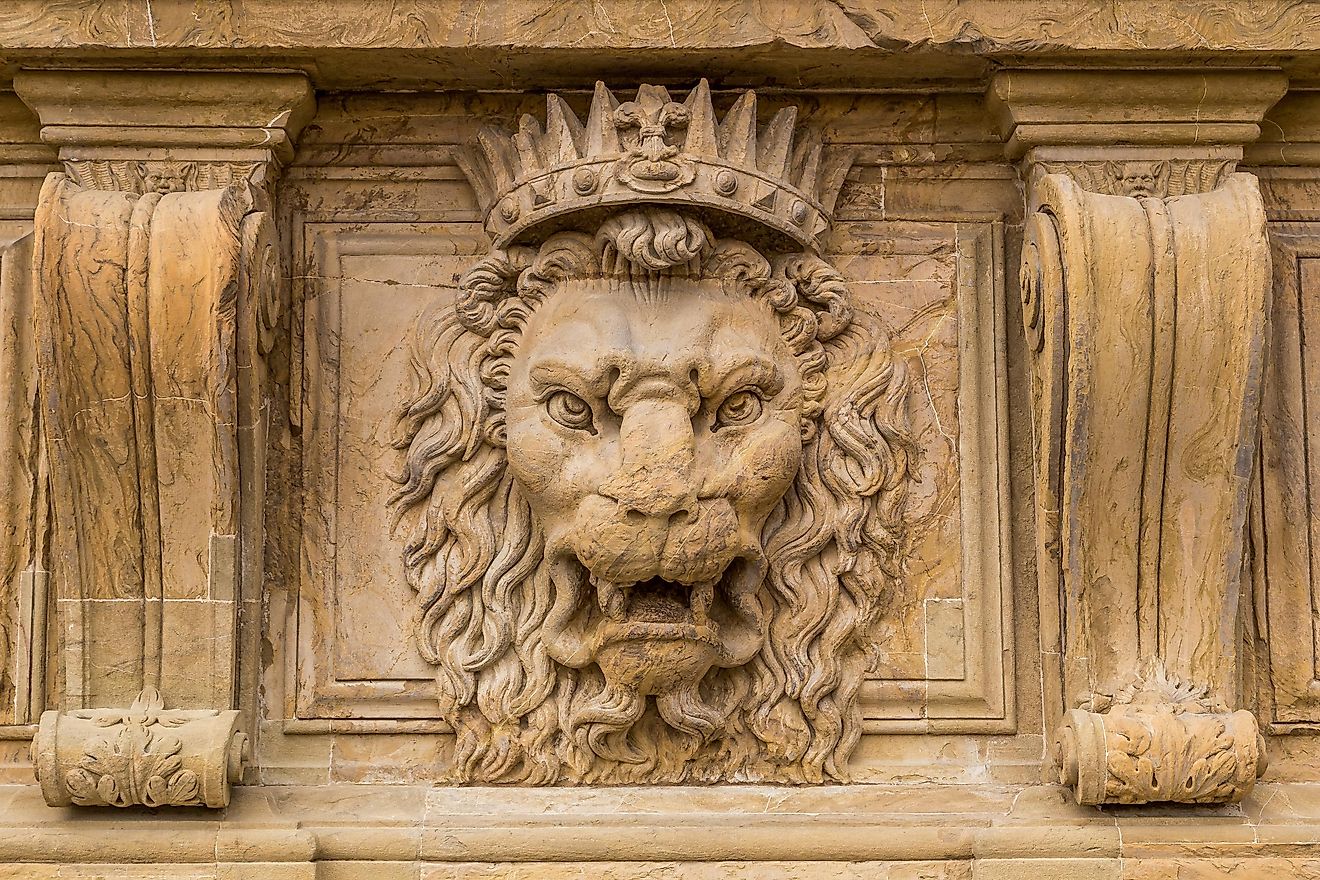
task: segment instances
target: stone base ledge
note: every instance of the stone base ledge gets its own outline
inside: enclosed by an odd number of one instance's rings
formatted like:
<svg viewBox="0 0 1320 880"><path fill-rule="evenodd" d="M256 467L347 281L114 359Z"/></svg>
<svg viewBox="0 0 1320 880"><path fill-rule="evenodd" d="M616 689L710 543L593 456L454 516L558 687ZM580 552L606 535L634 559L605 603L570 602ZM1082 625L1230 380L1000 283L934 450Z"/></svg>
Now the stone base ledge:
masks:
<svg viewBox="0 0 1320 880"><path fill-rule="evenodd" d="M1058 786L860 786L804 789L759 786L698 788L512 789L348 785L237 787L230 807L223 811L46 807L36 786L0 786L0 867L0 877L33 877L346 878L570 878L588 870L592 878L875 878L941 880L994 878L1151 880L1180 877L1320 877L1320 785L1316 784L1261 784L1242 805L1218 807L1133 807L1098 809L1072 805L1068 791Z"/></svg>

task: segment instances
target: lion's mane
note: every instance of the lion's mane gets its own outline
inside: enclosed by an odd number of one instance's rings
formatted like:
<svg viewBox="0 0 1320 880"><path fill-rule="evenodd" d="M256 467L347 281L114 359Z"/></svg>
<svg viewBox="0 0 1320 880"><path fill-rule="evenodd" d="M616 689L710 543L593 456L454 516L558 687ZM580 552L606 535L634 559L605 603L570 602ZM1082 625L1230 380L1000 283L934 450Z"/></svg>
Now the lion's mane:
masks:
<svg viewBox="0 0 1320 880"><path fill-rule="evenodd" d="M412 344L417 388L401 412L398 445L404 460L393 505L408 527L404 558L406 577L419 596L416 640L425 659L436 666L443 713L456 734L452 776L459 782L543 784L714 781L816 782L847 779L846 761L861 734L858 692L874 654L874 625L899 583L904 546L903 509L913 449L906 418L907 377L883 330L853 312L840 273L813 253L792 254L769 261L746 242L715 238L702 221L677 212L653 208L626 212L604 221L594 237L570 231L553 235L537 249L515 248L490 254L463 277L458 303L438 304L420 317ZM657 284L673 274L722 278L772 306L803 375L803 458L799 475L763 528L769 627L762 651L742 668L710 670L700 687L652 707L646 697L612 689L596 667L574 670L556 663L539 640L553 596L542 536L524 494L506 469L504 401L509 365L528 317L565 280L596 276L628 277L634 284Z"/></svg>

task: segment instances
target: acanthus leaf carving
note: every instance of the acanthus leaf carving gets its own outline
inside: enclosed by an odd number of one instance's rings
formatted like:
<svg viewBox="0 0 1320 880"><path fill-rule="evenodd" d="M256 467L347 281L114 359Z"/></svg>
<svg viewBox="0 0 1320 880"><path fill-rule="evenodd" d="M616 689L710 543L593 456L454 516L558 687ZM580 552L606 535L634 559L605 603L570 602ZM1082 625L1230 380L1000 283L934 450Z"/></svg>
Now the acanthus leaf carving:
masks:
<svg viewBox="0 0 1320 880"><path fill-rule="evenodd" d="M237 711L195 710L166 710L162 698L154 688L145 688L127 709L83 710L64 714L45 712L32 747L34 765L48 803L121 807L207 806L218 807L228 804L230 783L237 780L247 748L246 735L237 729Z"/></svg>
<svg viewBox="0 0 1320 880"><path fill-rule="evenodd" d="M1055 747L1060 763L1060 782L1074 788L1079 804L1138 804L1156 801L1175 801L1185 803L1221 803L1239 800L1252 786L1265 765L1264 745L1253 715L1244 709L1229 713L1185 712L1181 706L1158 703L1118 705L1103 714L1071 709L1057 733Z"/></svg>
<svg viewBox="0 0 1320 880"><path fill-rule="evenodd" d="M73 713L75 717L91 721L107 731L107 737L91 741L77 767L66 771L65 782L74 803L87 806L126 806L139 803L149 807L189 805L199 803L197 774L181 765L182 740L163 731L181 726L191 720L186 714L166 712L159 692L149 688L142 691L127 711L108 710ZM201 717L215 717L219 712L199 713Z"/></svg>

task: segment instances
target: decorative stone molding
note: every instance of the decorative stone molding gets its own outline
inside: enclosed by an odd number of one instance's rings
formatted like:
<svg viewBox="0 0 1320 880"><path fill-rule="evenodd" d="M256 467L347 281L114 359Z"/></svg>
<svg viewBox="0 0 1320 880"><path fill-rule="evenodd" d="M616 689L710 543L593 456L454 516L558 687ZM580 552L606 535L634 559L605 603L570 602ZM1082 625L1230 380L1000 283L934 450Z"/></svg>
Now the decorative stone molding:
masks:
<svg viewBox="0 0 1320 880"><path fill-rule="evenodd" d="M314 99L305 75L287 72L219 72L24 70L15 75L14 86L20 97L41 117L41 139L57 148L69 176L85 187L134 193L196 191L219 188L244 180L264 190L274 178L274 171L293 157L293 142L314 111Z"/></svg>
<svg viewBox="0 0 1320 880"><path fill-rule="evenodd" d="M72 178L84 187L142 194L153 192L162 194L223 188L233 183L254 181L259 173L260 162L209 162L161 160L147 160L69 159L64 162L66 170Z"/></svg>
<svg viewBox="0 0 1320 880"><path fill-rule="evenodd" d="M145 688L127 709L100 709L67 713L45 712L32 746L33 765L47 803L53 806L201 806L221 809L230 803L230 785L239 781L248 746L246 734L239 731L239 712L232 710L166 710L156 689Z"/></svg>
<svg viewBox="0 0 1320 880"><path fill-rule="evenodd" d="M790 107L759 129L755 93L745 92L720 121L703 81L680 104L662 87L644 85L623 104L598 84L585 126L559 96L549 96L546 127L526 116L517 135L486 130L463 160L497 247L462 278L456 304L446 296L420 317L414 335L417 389L399 408L402 473L394 504L405 525L402 559L419 601L417 640L423 657L435 666L443 710L456 735L453 781L514 784L842 780L861 731L858 695L875 647L867 635L902 576L910 453L906 372L879 321L852 307L842 275L812 250L840 181L813 142L794 150L796 112Z"/></svg>
<svg viewBox="0 0 1320 880"><path fill-rule="evenodd" d="M1254 177L1236 173L1213 192L1165 199L1120 197L1085 192L1069 175L1047 174L1033 197L1039 207L1028 219L1022 259L1023 313L1032 356L1036 430L1038 563L1042 584L1057 583L1064 607L1064 694L1073 708L1057 733L1062 775L1082 803L1237 800L1250 789L1263 760L1253 715L1222 710L1235 699L1238 589L1242 574L1244 526L1256 441L1270 272L1263 208ZM1188 695L1153 686L1151 668L1192 686Z"/></svg>
<svg viewBox="0 0 1320 880"><path fill-rule="evenodd" d="M1090 161L1084 157L1086 151L1078 151L1071 160L1055 161L1040 159L1031 165L1031 174L1036 178L1053 173L1069 174L1084 190L1115 196L1167 198L1213 190L1233 171L1236 163L1228 158L1173 159L1141 158L1141 151L1127 150L1123 158L1104 158L1110 151L1101 151L1100 157Z"/></svg>
<svg viewBox="0 0 1320 880"><path fill-rule="evenodd" d="M50 485L49 585L56 610L64 714L45 712L34 748L44 794L50 804L224 805L241 768L246 724L238 708L238 608L260 588L263 567L266 433L271 413L268 357L285 317L286 291L266 186L291 151L291 140L311 113L310 89L302 75L23 71L15 87L41 118L43 140L57 147L67 173L49 175L41 192L30 251L36 396L40 403L42 460ZM51 597L33 594L32 605L44 608Z"/></svg>

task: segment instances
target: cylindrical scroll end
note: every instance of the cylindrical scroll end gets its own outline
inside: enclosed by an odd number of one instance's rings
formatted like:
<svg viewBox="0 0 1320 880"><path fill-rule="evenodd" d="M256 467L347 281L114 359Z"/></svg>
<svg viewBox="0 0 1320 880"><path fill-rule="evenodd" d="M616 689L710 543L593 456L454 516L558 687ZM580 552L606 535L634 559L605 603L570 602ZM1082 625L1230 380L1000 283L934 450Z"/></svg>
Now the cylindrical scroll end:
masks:
<svg viewBox="0 0 1320 880"><path fill-rule="evenodd" d="M1255 717L1245 709L1230 713L1183 711L1182 705L1121 705L1105 713L1071 710L1054 736L1060 783L1072 788L1079 805L1163 803L1232 803L1240 800L1250 791L1265 768L1264 746Z"/></svg>
<svg viewBox="0 0 1320 880"><path fill-rule="evenodd" d="M247 736L238 730L239 712L231 710L167 710L155 690L144 690L130 707L43 713L31 750L35 773L47 803L52 806L201 806L221 809L229 804L231 784L240 781L247 756Z"/></svg>

